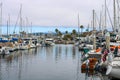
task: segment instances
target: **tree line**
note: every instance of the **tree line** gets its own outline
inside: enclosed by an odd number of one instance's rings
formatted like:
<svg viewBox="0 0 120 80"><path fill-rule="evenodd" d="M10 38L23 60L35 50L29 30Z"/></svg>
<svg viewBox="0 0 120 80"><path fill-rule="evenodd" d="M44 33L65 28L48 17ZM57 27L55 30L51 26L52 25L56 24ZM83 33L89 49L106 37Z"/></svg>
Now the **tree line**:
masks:
<svg viewBox="0 0 120 80"><path fill-rule="evenodd" d="M63 40L73 40L75 37L84 36L86 35L83 33L84 26L82 25L78 28L80 28L80 33L79 30L77 32L74 28L70 34L68 31L65 31L64 35ZM62 37L63 33L58 29L56 27L55 31L57 36Z"/></svg>

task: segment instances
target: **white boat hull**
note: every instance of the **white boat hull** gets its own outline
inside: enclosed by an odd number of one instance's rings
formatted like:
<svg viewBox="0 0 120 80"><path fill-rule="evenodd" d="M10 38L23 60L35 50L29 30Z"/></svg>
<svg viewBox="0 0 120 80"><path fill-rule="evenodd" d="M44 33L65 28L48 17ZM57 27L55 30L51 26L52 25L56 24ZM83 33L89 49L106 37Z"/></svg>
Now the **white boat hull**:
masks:
<svg viewBox="0 0 120 80"><path fill-rule="evenodd" d="M108 75L112 77L114 77L120 79L120 57L115 57L112 62L108 64L106 75Z"/></svg>
<svg viewBox="0 0 120 80"><path fill-rule="evenodd" d="M7 48L4 48L0 49L0 55L5 55L10 54L9 50L5 49Z"/></svg>
<svg viewBox="0 0 120 80"><path fill-rule="evenodd" d="M29 48L27 45L25 46L20 46L20 48L18 49L23 50L28 50Z"/></svg>
<svg viewBox="0 0 120 80"><path fill-rule="evenodd" d="M120 79L120 67L117 68L117 67L108 66L107 70L106 75L116 78Z"/></svg>

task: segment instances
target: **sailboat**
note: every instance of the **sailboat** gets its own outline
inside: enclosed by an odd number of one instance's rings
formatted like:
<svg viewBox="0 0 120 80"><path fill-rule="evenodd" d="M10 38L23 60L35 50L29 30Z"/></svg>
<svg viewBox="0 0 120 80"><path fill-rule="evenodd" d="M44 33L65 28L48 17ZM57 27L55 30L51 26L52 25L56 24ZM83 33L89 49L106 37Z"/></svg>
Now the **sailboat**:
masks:
<svg viewBox="0 0 120 80"><path fill-rule="evenodd" d="M78 15L78 40L79 38L78 42L73 43L75 44L73 45L78 46L80 45L80 35L79 37L80 33L79 28L80 27L79 22L79 13Z"/></svg>
<svg viewBox="0 0 120 80"><path fill-rule="evenodd" d="M116 78L120 79L120 45L119 45L115 47L114 53L109 53L108 55L108 59L107 62L108 60L107 64L108 62L107 68L106 75L108 75L114 78ZM113 54L114 54L114 55L113 56Z"/></svg>
<svg viewBox="0 0 120 80"><path fill-rule="evenodd" d="M0 40L1 44L0 47L0 55L4 55L9 54L9 52L6 48L5 44L1 42L4 42L3 41L7 42L8 40L9 39L3 40L2 35L2 29L0 27L0 38L1 36ZM0 25L2 28L2 3L0 4L1 10L1 15L0 20L1 18Z"/></svg>
<svg viewBox="0 0 120 80"><path fill-rule="evenodd" d="M22 35L23 37L24 31L22 31L22 4L20 7L20 36L19 49L21 50L25 50L30 49L30 45L26 44L26 41L21 38Z"/></svg>
<svg viewBox="0 0 120 80"><path fill-rule="evenodd" d="M83 69L94 70L95 68L96 63L101 59L101 48L98 48L96 51L96 41L95 30L94 26L95 28L94 23L94 16L93 19L93 36L92 34L93 38L92 36L93 40L93 49L88 51L86 51L88 52L83 54L84 56L83 57L85 58L82 59L83 63L82 62L81 69ZM93 11L93 17L94 15L94 9Z"/></svg>
<svg viewBox="0 0 120 80"><path fill-rule="evenodd" d="M114 56L113 54L109 54L108 57L108 63L107 68L106 75L113 77L111 78L116 78L120 79L120 56L119 55L120 51L119 53L120 49L120 44L118 44L116 43L114 52ZM114 8L114 32L117 33L116 30L117 29L116 26L117 26L116 23L116 2L117 1L113 0L114 2L113 1L114 5L113 4Z"/></svg>
<svg viewBox="0 0 120 80"><path fill-rule="evenodd" d="M120 57L115 57L111 63L109 63L108 67L107 65L107 70L106 75L112 76L112 77L120 79Z"/></svg>

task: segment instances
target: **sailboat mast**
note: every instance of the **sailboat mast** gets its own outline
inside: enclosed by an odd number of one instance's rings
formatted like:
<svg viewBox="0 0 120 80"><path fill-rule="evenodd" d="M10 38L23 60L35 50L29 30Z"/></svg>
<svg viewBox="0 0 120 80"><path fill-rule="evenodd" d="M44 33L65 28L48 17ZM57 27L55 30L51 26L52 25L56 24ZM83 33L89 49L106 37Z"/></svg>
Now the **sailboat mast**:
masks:
<svg viewBox="0 0 120 80"><path fill-rule="evenodd" d="M8 24L8 34L10 34L10 15L7 16L9 17Z"/></svg>
<svg viewBox="0 0 120 80"><path fill-rule="evenodd" d="M114 30L112 31L116 32L116 5L115 0L113 0L113 8L114 20Z"/></svg>
<svg viewBox="0 0 120 80"><path fill-rule="evenodd" d="M106 8L107 8L106 4L106 0L105 1L105 20L104 31L106 28L106 20L107 18L106 13Z"/></svg>
<svg viewBox="0 0 120 80"><path fill-rule="evenodd" d="M119 34L120 32L120 28L119 30L120 24L120 10L119 1L117 0L117 9L118 13L117 11L118 15L118 23L117 27Z"/></svg>
<svg viewBox="0 0 120 80"><path fill-rule="evenodd" d="M96 50L96 42L95 29L95 11L93 9L93 49Z"/></svg>
<svg viewBox="0 0 120 80"><path fill-rule="evenodd" d="M101 25L102 21L101 23L102 17L102 12L100 12L100 18L99 27L99 31L101 31Z"/></svg>
<svg viewBox="0 0 120 80"><path fill-rule="evenodd" d="M79 12L78 15L78 35L80 41L80 38L80 34L79 27L80 29L79 18ZM79 44L80 42L79 40Z"/></svg>
<svg viewBox="0 0 120 80"><path fill-rule="evenodd" d="M21 36L22 28L22 3L20 6L20 29L19 30Z"/></svg>
<svg viewBox="0 0 120 80"><path fill-rule="evenodd" d="M95 11L93 9L93 32L95 29Z"/></svg>
<svg viewBox="0 0 120 80"><path fill-rule="evenodd" d="M31 38L32 36L32 21L31 23Z"/></svg>
<svg viewBox="0 0 120 80"><path fill-rule="evenodd" d="M89 32L89 29L90 25L88 23L88 27L87 32Z"/></svg>
<svg viewBox="0 0 120 80"><path fill-rule="evenodd" d="M28 18L26 16L26 34L28 38Z"/></svg>
<svg viewBox="0 0 120 80"><path fill-rule="evenodd" d="M1 12L0 23L0 37L2 37L2 3L0 4L1 8Z"/></svg>
<svg viewBox="0 0 120 80"><path fill-rule="evenodd" d="M118 18L117 24L118 22L117 26L117 29L119 29L119 17L120 19L119 14L119 4L118 0L117 1L117 11L118 15L117 18L118 16L117 20Z"/></svg>
<svg viewBox="0 0 120 80"><path fill-rule="evenodd" d="M8 28L9 30L8 26L9 28L8 24L9 24L7 19L7 37L8 35Z"/></svg>

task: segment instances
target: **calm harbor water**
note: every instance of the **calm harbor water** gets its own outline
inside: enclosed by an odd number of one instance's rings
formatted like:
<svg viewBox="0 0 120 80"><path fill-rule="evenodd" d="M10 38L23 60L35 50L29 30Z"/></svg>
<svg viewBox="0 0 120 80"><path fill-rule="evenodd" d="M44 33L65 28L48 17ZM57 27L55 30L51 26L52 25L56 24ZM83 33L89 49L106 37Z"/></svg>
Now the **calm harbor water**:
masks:
<svg viewBox="0 0 120 80"><path fill-rule="evenodd" d="M81 66L80 58L81 54L78 50L78 48L73 46L74 45L54 45L56 46L48 47L40 47L36 49L34 49L23 51L19 51L15 52L8 56L1 56L0 59L0 80L101 80L98 76L94 75L90 76L91 77L85 76L88 74L81 73L80 64Z"/></svg>

